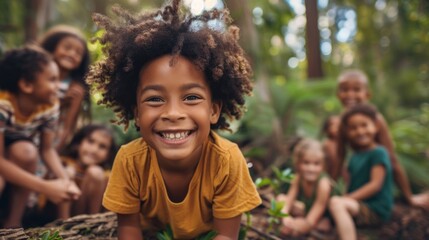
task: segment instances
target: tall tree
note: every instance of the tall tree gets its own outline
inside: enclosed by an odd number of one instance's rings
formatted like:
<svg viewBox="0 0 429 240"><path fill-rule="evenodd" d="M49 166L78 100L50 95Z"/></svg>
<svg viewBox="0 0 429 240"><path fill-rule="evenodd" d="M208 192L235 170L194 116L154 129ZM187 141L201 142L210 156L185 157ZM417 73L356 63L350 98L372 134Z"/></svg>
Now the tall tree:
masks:
<svg viewBox="0 0 429 240"><path fill-rule="evenodd" d="M34 42L37 38L40 31L44 29L47 21L46 14L50 1L46 0L34 0L30 1L25 1L25 8L27 12L24 20L25 42L29 43L30 42Z"/></svg>
<svg viewBox="0 0 429 240"><path fill-rule="evenodd" d="M322 78L323 74L321 57L320 46L320 38L318 24L318 10L317 1L313 0L305 0L306 14L306 52L308 65L307 68L307 75L309 79L318 78Z"/></svg>

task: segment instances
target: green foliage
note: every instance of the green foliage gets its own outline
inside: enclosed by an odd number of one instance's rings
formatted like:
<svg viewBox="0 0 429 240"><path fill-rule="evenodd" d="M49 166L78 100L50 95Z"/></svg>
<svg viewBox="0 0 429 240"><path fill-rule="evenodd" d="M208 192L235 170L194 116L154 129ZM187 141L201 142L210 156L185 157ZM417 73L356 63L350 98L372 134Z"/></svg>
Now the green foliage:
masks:
<svg viewBox="0 0 429 240"><path fill-rule="evenodd" d="M156 236L157 239L160 240L174 240L173 235L173 233L170 225L167 225L166 229L162 231L157 233Z"/></svg>
<svg viewBox="0 0 429 240"><path fill-rule="evenodd" d="M268 221L269 223L268 232L270 232L273 230L274 226L281 223L281 219L289 216L287 213L283 213L282 210L284 206L285 203L282 201L277 201L274 199L272 199L271 202L270 209L268 209L268 214L269 216Z"/></svg>
<svg viewBox="0 0 429 240"><path fill-rule="evenodd" d="M331 80L307 82L309 81L290 80L288 81L281 77L276 77L270 84L270 92L271 100L267 103L257 94L248 101L248 110L244 116L237 134L244 139L252 139L260 141L261 138L271 138L273 131L273 119L278 119L284 136L290 136L300 135L316 137L320 131L320 127L325 117L335 112L339 112L340 107L335 95L335 90L336 82Z"/></svg>
<svg viewBox="0 0 429 240"><path fill-rule="evenodd" d="M170 225L167 225L166 229L157 233L156 234L156 238L159 240L174 240L174 237L173 232ZM197 237L196 240L210 240L214 239L217 234L217 232L212 230Z"/></svg>
<svg viewBox="0 0 429 240"><path fill-rule="evenodd" d="M284 192L285 186L286 184L290 184L290 183L293 179L295 175L292 172L290 168L287 168L282 171L277 168L278 167L272 167L273 171L275 175L274 178L266 178L268 177L262 178L258 178L255 180L255 184L257 188L262 188L268 186L269 186L274 189L275 194L280 194L278 193Z"/></svg>
<svg viewBox="0 0 429 240"><path fill-rule="evenodd" d="M427 169L429 169L429 138L426 136L429 131L429 104L426 103L421 105L420 109L413 114L407 113L408 117L397 121L393 122L390 127L391 132L396 144L396 151L399 157L399 160L404 167L413 186L414 190L420 191L429 186L429 179L427 175Z"/></svg>
<svg viewBox="0 0 429 240"><path fill-rule="evenodd" d="M215 231L211 231L207 233L200 236L195 239L197 240L211 240L215 238L217 234L217 232Z"/></svg>
<svg viewBox="0 0 429 240"><path fill-rule="evenodd" d="M42 233L41 233L39 237L32 239L35 240L62 240L63 238L59 235L59 231L55 231L51 233L51 231L49 230L47 230Z"/></svg>

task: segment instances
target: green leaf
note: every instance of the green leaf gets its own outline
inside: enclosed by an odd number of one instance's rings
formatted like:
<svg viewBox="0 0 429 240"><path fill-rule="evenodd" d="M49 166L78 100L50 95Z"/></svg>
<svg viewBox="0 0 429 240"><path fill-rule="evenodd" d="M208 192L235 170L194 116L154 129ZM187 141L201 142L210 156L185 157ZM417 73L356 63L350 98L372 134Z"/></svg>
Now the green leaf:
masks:
<svg viewBox="0 0 429 240"><path fill-rule="evenodd" d="M272 183L271 179L267 178L258 178L255 180L255 184L257 188L261 188L272 184Z"/></svg>
<svg viewBox="0 0 429 240"><path fill-rule="evenodd" d="M210 240L214 239L215 236L216 238L217 232L213 230L211 231L206 234L204 234L196 238L196 240Z"/></svg>

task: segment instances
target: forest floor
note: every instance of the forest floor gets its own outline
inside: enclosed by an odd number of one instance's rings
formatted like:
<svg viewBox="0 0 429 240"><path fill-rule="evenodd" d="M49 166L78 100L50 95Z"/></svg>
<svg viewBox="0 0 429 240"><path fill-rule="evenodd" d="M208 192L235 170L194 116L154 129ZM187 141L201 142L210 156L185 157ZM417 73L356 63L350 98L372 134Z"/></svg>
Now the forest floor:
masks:
<svg viewBox="0 0 429 240"><path fill-rule="evenodd" d="M58 232L60 237L65 240L82 239L92 239L105 240L117 239L117 235L116 231L117 223L116 215L110 211L105 213L90 215L79 215L66 220L51 222L43 227L39 227L26 229L0 229L0 239L54 239L56 238L43 238L43 233L49 230L52 237L53 233ZM370 240L374 239L393 240L405 239L422 240L429 239L429 212L416 208L411 207L400 203L396 203L394 209L391 220L379 227L373 228L358 229L359 240ZM276 227L270 227L266 205L265 203L251 212L251 225L248 229L247 234L247 239L251 240L258 239L267 239L271 240L288 239L300 240L315 239L328 240L333 239L337 239L334 233L325 235L313 232L308 236L296 238L283 237L275 233ZM247 218L243 216L243 221L242 226L246 226ZM269 231L269 229L274 229L274 231Z"/></svg>

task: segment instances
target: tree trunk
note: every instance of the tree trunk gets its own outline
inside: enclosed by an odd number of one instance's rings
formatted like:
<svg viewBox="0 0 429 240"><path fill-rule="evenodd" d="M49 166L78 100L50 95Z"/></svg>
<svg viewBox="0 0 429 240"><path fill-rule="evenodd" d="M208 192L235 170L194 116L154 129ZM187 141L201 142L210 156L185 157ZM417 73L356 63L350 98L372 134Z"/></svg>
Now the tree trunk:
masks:
<svg viewBox="0 0 429 240"><path fill-rule="evenodd" d="M25 28L25 34L24 38L26 43L31 43L37 40L39 32L45 28L47 18L48 0L32 0L30 1L25 1L25 5L27 13L24 20Z"/></svg>
<svg viewBox="0 0 429 240"><path fill-rule="evenodd" d="M323 72L322 67L320 45L320 36L318 26L318 16L317 1L313 0L305 0L306 14L307 23L306 24L306 51L308 66L307 70L307 74L309 79L319 78L323 78Z"/></svg>

